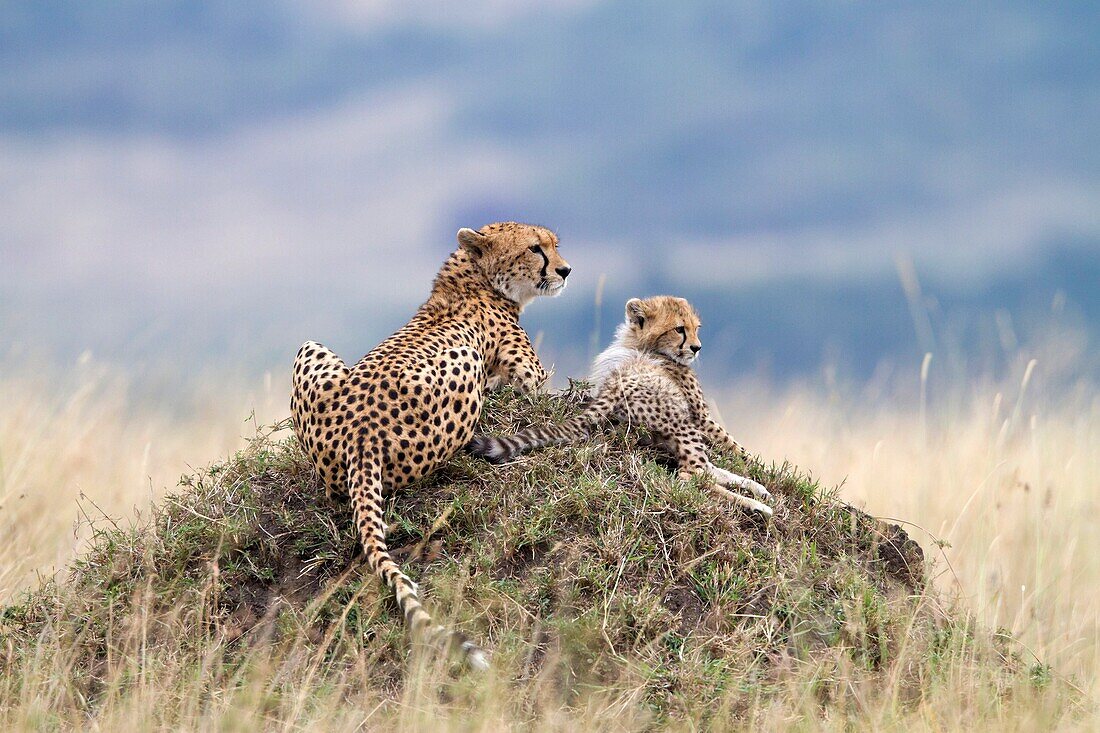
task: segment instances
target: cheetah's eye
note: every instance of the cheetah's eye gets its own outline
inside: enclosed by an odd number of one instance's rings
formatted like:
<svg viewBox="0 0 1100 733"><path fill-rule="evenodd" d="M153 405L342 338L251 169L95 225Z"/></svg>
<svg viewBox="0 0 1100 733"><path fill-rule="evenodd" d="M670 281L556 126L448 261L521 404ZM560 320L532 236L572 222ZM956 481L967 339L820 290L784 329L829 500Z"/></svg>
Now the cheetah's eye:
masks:
<svg viewBox="0 0 1100 733"><path fill-rule="evenodd" d="M684 326L680 326L675 329L675 331L680 335L685 335L686 331Z"/></svg>
<svg viewBox="0 0 1100 733"><path fill-rule="evenodd" d="M542 250L540 245L535 245L530 247L529 246L529 250L534 253L538 253Z"/></svg>

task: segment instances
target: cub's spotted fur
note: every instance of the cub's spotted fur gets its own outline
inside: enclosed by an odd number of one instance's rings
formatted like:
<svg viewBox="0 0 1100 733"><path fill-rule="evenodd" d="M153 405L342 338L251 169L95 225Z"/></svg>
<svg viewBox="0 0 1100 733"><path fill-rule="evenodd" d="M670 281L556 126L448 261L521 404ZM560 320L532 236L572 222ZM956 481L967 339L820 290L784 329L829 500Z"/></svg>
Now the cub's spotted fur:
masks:
<svg viewBox="0 0 1100 733"><path fill-rule="evenodd" d="M337 355L316 342L306 342L298 352L293 369L292 409L295 432L321 477L330 496L349 499L370 567L396 592L397 601L413 635L460 647L473 667L486 666L484 653L474 644L435 625L420 604L416 584L404 574L388 553L383 522L383 495L431 472L468 442L480 414L487 382L511 384L523 391L535 390L547 377L519 320L520 311L538 295L557 296L565 287L570 268L558 253L557 235L543 227L508 222L458 231L459 249L450 256L435 279L430 296L409 323L349 368Z"/></svg>
<svg viewBox="0 0 1100 733"><path fill-rule="evenodd" d="M626 321L619 326L613 344L595 359L591 377L597 391L595 399L582 414L556 427L527 429L509 437L477 437L470 443L469 450L497 463L534 448L584 439L610 419L643 426L655 438L655 443L677 458L681 478L703 474L714 492L748 508L770 515L773 510L762 502L729 490L746 489L767 500L772 495L759 483L717 467L708 459L707 442L728 448L744 456L746 451L710 415L700 385L691 366L701 348L698 315L685 299L663 296L643 300L631 299L626 305Z"/></svg>

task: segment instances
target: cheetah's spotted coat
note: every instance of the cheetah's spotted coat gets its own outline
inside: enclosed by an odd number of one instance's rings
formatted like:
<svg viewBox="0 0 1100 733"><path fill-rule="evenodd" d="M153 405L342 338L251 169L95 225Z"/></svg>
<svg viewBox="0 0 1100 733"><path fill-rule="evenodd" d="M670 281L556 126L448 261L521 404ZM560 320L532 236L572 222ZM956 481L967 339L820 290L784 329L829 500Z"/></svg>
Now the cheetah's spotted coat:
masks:
<svg viewBox="0 0 1100 733"><path fill-rule="evenodd" d="M397 601L413 635L449 641L462 649L471 666L484 667L485 655L475 644L432 624L418 597L417 586L400 569L388 552L383 521L383 495L430 473L468 442L480 415L487 382L507 383L525 391L537 389L547 377L518 318L522 308L538 295L559 295L571 269L558 253L556 234L542 227L507 222L458 231L459 249L450 256L435 279L430 296L409 323L349 368L337 355L316 342L306 342L298 352L293 369L292 412L296 435L317 469L330 496L350 499L369 565L396 593Z"/></svg>
<svg viewBox="0 0 1100 733"><path fill-rule="evenodd" d="M744 457L746 451L711 416L696 375L690 366L700 349L698 315L685 299L662 296L642 300L632 298L626 305L626 322L620 325L613 344L596 358L591 376L597 390L596 397L582 414L556 427L526 429L510 437L477 437L469 446L473 452L497 463L542 446L582 440L607 421L616 420L644 427L655 439L656 444L671 453L678 461L680 478L703 475L712 491L743 506L771 516L772 509L760 501L732 492L731 488L749 490L764 500L771 497L767 489L758 483L715 466L708 457L707 442L731 449Z"/></svg>

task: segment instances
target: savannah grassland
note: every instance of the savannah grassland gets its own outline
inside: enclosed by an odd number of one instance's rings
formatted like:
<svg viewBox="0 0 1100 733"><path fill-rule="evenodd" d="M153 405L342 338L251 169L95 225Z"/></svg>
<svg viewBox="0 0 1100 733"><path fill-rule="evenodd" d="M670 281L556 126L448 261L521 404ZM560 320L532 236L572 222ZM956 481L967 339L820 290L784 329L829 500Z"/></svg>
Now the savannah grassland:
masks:
<svg viewBox="0 0 1100 733"><path fill-rule="evenodd" d="M1053 388L1046 363L1021 358L1005 379L941 378L933 368L923 382L918 364L879 383L837 386L826 376L823 385L777 387L753 381L709 389L724 421L738 438L767 461L788 460L876 516L900 520L933 561L934 587L982 628L1012 634L1012 646L1032 671L1027 682L993 697L967 676L986 673L964 656L946 661L940 683L915 698L886 683L884 692L864 686L855 670L846 684L843 665L829 669L829 686L850 691L833 704L820 700L823 668L792 668L782 690L739 712L738 725L753 728L975 730L1093 729L1100 724L1094 706L1100 692L1100 521L1100 396L1093 387L1061 378ZM254 380L205 380L185 406L134 396L126 375L87 359L69 369L33 371L10 363L0 374L0 600L6 603L79 555L94 524L126 523L142 513L184 474L241 448L259 425L273 424L287 414L284 375ZM7 729L84 727L97 730L138 730L160 727L231 730L382 729L493 730L511 726L557 730L634 729L648 725L629 689L595 690L568 705L500 672L476 682L465 677L440 695L437 671L409 671L409 684L389 697L314 684L321 659L276 658L262 652L237 676L215 674L219 656L213 648L199 670L174 668L170 656L144 662L140 652L127 670L126 693L106 694L94 718L64 690L67 677L81 673L43 637L40 653L23 655L22 685L0 681L0 720ZM280 676L284 686L301 693L273 705L265 694ZM692 730L695 711L689 710L673 724ZM369 659L351 673L370 674Z"/></svg>

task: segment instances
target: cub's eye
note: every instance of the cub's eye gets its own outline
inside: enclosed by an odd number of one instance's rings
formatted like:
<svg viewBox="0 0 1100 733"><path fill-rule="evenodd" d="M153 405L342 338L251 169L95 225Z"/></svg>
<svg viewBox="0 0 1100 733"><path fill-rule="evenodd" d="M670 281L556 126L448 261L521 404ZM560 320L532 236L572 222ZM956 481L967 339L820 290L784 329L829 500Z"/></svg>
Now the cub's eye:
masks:
<svg viewBox="0 0 1100 733"><path fill-rule="evenodd" d="M680 326L675 329L676 332L681 335L685 335L686 331L684 326Z"/></svg>
<svg viewBox="0 0 1100 733"><path fill-rule="evenodd" d="M535 245L530 247L529 246L529 250L534 253L538 253L542 250L540 245Z"/></svg>

